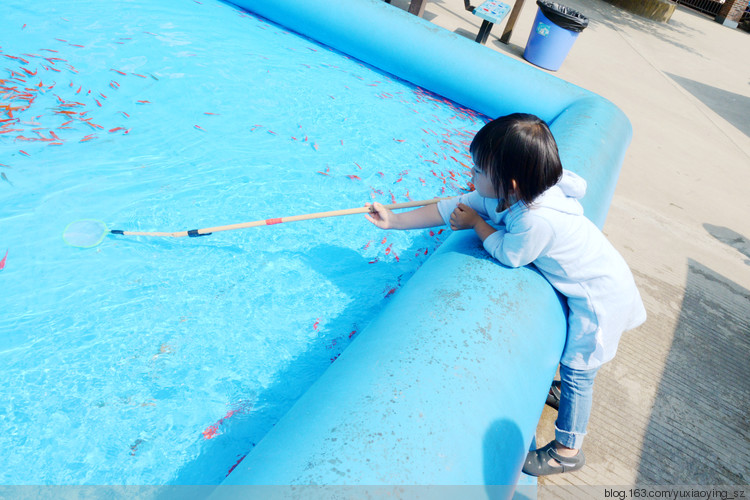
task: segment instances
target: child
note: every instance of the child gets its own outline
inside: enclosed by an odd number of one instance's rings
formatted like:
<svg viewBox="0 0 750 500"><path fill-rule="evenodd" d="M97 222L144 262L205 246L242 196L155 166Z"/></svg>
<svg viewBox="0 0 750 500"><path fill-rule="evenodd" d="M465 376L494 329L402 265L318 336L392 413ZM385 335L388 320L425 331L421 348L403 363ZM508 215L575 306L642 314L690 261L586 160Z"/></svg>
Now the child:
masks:
<svg viewBox="0 0 750 500"><path fill-rule="evenodd" d="M475 165L472 171L474 191L408 212L394 213L379 203L369 204L370 214L366 218L381 229L415 229L447 224L454 230L473 229L490 255L506 266L517 267L533 264L566 299L569 307L567 337L560 364L560 384L552 385L547 403L559 407L555 428L555 439L543 447L528 453L523 469L526 474L538 476L578 470L586 463L581 447L590 414L594 378L600 366L614 357L621 333L645 322L646 313L632 275L625 261L593 223L583 215L583 209L578 200L585 194L586 182L580 177L562 168L556 143L546 123L534 115L512 114L492 121L479 130L469 148Z"/></svg>

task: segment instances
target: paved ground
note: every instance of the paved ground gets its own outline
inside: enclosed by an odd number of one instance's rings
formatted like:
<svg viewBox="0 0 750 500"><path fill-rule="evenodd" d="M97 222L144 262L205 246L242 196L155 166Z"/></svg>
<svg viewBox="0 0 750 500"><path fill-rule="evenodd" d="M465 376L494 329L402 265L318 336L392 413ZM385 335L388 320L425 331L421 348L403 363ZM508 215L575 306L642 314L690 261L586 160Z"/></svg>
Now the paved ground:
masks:
<svg viewBox="0 0 750 500"><path fill-rule="evenodd" d="M600 0L566 0L561 3L588 15L591 25L580 35L556 76L604 96L622 109L632 121L634 133L604 230L632 267L649 313L647 324L625 335L616 359L603 367L597 380L592 418L584 447L589 465L579 472L540 480L540 498L599 496L604 492L570 485L747 485L750 480L750 34L723 26L702 15L679 6L667 25L629 14ZM423 18L473 40L482 21L464 10L461 0L430 0ZM494 28L486 46L520 60L538 7L527 0L508 45L499 42L502 25ZM554 413L546 408L536 436L542 445L553 437ZM406 0L392 3L405 9Z"/></svg>

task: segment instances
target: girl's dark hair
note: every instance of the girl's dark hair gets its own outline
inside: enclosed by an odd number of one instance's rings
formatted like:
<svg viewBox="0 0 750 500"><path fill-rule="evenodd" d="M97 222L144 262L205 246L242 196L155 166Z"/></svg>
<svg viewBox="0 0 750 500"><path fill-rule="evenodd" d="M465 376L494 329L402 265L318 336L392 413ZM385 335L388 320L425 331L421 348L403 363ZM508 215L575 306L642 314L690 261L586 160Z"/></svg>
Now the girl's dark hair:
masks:
<svg viewBox="0 0 750 500"><path fill-rule="evenodd" d="M517 113L500 117L488 123L477 132L470 146L470 152L476 166L487 174L497 191L498 198L509 200L509 193L513 190L512 179L516 182L518 200L531 204L535 198L559 181L562 175L562 167L556 143L548 126L542 119L530 114Z"/></svg>

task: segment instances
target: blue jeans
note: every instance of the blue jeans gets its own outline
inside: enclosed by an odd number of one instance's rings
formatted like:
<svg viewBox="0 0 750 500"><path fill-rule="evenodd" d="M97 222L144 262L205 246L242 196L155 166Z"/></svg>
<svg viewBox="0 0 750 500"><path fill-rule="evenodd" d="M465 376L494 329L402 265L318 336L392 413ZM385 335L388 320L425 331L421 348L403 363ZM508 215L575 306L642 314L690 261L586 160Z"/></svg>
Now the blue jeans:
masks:
<svg viewBox="0 0 750 500"><path fill-rule="evenodd" d="M576 370L560 364L561 394L558 415L555 425L555 439L562 445L569 448L580 449L585 435L592 404L594 378L599 368L588 370Z"/></svg>

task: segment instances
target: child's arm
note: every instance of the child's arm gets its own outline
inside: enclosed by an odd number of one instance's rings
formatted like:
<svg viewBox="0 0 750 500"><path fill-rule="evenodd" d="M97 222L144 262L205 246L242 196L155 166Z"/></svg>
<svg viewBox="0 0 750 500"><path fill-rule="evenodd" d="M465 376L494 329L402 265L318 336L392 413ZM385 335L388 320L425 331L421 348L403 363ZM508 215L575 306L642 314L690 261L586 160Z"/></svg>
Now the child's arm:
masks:
<svg viewBox="0 0 750 500"><path fill-rule="evenodd" d="M364 215L368 220L381 229L417 229L444 225L445 223L440 214L436 204L427 205L411 211L396 213L382 205L381 203L375 202L374 204L366 203L366 207L370 207L370 214Z"/></svg>
<svg viewBox="0 0 750 500"><path fill-rule="evenodd" d="M452 230L474 229L479 238L483 241L498 230L491 226L472 208L460 202L457 207L451 215L450 220L450 226Z"/></svg>
<svg viewBox="0 0 750 500"><path fill-rule="evenodd" d="M484 248L496 259L503 264L510 267L520 267L531 263L539 257L551 243L554 238L554 232L549 222L541 217L537 216L528 216L514 223L511 233L509 228L505 227L498 230L489 225L485 220L470 207L460 203L451 215L450 223L453 230L473 228L483 243Z"/></svg>

